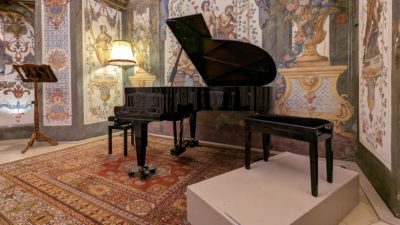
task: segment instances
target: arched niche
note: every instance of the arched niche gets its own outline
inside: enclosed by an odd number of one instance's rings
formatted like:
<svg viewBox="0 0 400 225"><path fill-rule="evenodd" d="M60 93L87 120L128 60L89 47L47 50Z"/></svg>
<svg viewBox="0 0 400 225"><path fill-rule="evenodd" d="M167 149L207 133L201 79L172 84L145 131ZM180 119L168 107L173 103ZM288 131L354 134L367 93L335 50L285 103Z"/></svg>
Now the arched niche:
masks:
<svg viewBox="0 0 400 225"><path fill-rule="evenodd" d="M0 11L12 12L17 13L21 15L26 18L26 19L30 24L30 25L34 27L35 15L33 11L27 7L19 4L0 4Z"/></svg>

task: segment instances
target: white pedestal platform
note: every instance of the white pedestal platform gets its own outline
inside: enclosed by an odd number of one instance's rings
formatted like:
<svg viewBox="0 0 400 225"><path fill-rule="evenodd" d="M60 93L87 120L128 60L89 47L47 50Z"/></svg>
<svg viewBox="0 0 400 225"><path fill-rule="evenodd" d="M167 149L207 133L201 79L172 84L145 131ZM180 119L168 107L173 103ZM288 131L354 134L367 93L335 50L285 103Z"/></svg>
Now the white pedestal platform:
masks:
<svg viewBox="0 0 400 225"><path fill-rule="evenodd" d="M270 158L268 162L260 161L252 164L250 170L246 170L244 167L198 183L188 186L187 194L187 205L188 221L193 225L223 225L227 224L246 225L337 225L357 204L359 200L359 188L358 173L336 166L333 171L333 183L326 182L326 168L325 159L319 159L319 196L314 198L311 194L309 160L308 156L302 156L286 152Z"/></svg>

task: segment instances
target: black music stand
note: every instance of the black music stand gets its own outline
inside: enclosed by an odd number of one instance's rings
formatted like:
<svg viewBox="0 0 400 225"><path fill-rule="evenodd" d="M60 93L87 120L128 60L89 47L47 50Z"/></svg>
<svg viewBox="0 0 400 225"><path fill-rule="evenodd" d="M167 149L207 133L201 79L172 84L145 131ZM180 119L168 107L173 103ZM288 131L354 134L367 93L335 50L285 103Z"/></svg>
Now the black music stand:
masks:
<svg viewBox="0 0 400 225"><path fill-rule="evenodd" d="M33 82L34 84L34 126L34 131L26 147L21 152L24 153L31 147L32 147L35 141L43 140L48 142L50 145L54 146L58 144L57 142L53 141L46 135L43 132L39 131L39 114L38 99L39 101L38 92L38 83L49 82L56 82L58 81L54 73L49 65L24 64L25 65L13 65L13 68L17 71L21 78L22 82Z"/></svg>

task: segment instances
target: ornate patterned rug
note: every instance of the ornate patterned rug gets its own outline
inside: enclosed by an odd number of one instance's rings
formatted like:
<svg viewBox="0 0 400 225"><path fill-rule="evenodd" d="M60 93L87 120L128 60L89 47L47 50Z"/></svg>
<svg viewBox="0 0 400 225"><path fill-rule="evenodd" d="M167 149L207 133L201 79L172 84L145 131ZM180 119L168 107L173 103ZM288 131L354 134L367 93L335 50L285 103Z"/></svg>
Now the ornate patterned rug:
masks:
<svg viewBox="0 0 400 225"><path fill-rule="evenodd" d="M172 146L172 140L150 137L147 158L147 162L157 166L157 174L143 182L137 177L130 178L127 174L136 161L134 146L130 146L128 157L123 156L122 138L114 137L113 145L114 155L108 155L108 148L106 139L43 155L6 164L0 166L0 224L150 224L188 224L186 217L186 201L185 192L188 185L192 184L243 166L244 152L239 150L200 146L187 151L179 157L169 155L169 150Z"/></svg>

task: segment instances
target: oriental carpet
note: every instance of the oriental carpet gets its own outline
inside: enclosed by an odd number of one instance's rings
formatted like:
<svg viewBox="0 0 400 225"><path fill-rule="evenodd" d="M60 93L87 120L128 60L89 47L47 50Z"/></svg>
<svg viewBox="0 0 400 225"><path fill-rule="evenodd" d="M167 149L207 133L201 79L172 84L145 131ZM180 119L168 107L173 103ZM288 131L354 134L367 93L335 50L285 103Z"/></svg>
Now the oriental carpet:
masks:
<svg viewBox="0 0 400 225"><path fill-rule="evenodd" d="M130 177L126 174L136 161L134 146L129 146L128 157L123 157L122 137L114 137L112 155L108 155L108 145L105 139L42 155L6 164L0 165L0 224L141 224L189 224L186 219L186 201L185 192L188 185L198 182L243 166L244 162L244 152L240 150L202 146L187 150L184 154L178 157L169 154L169 150L172 146L172 140L150 136L147 154L147 162L157 166L156 175L142 182L138 177Z"/></svg>

